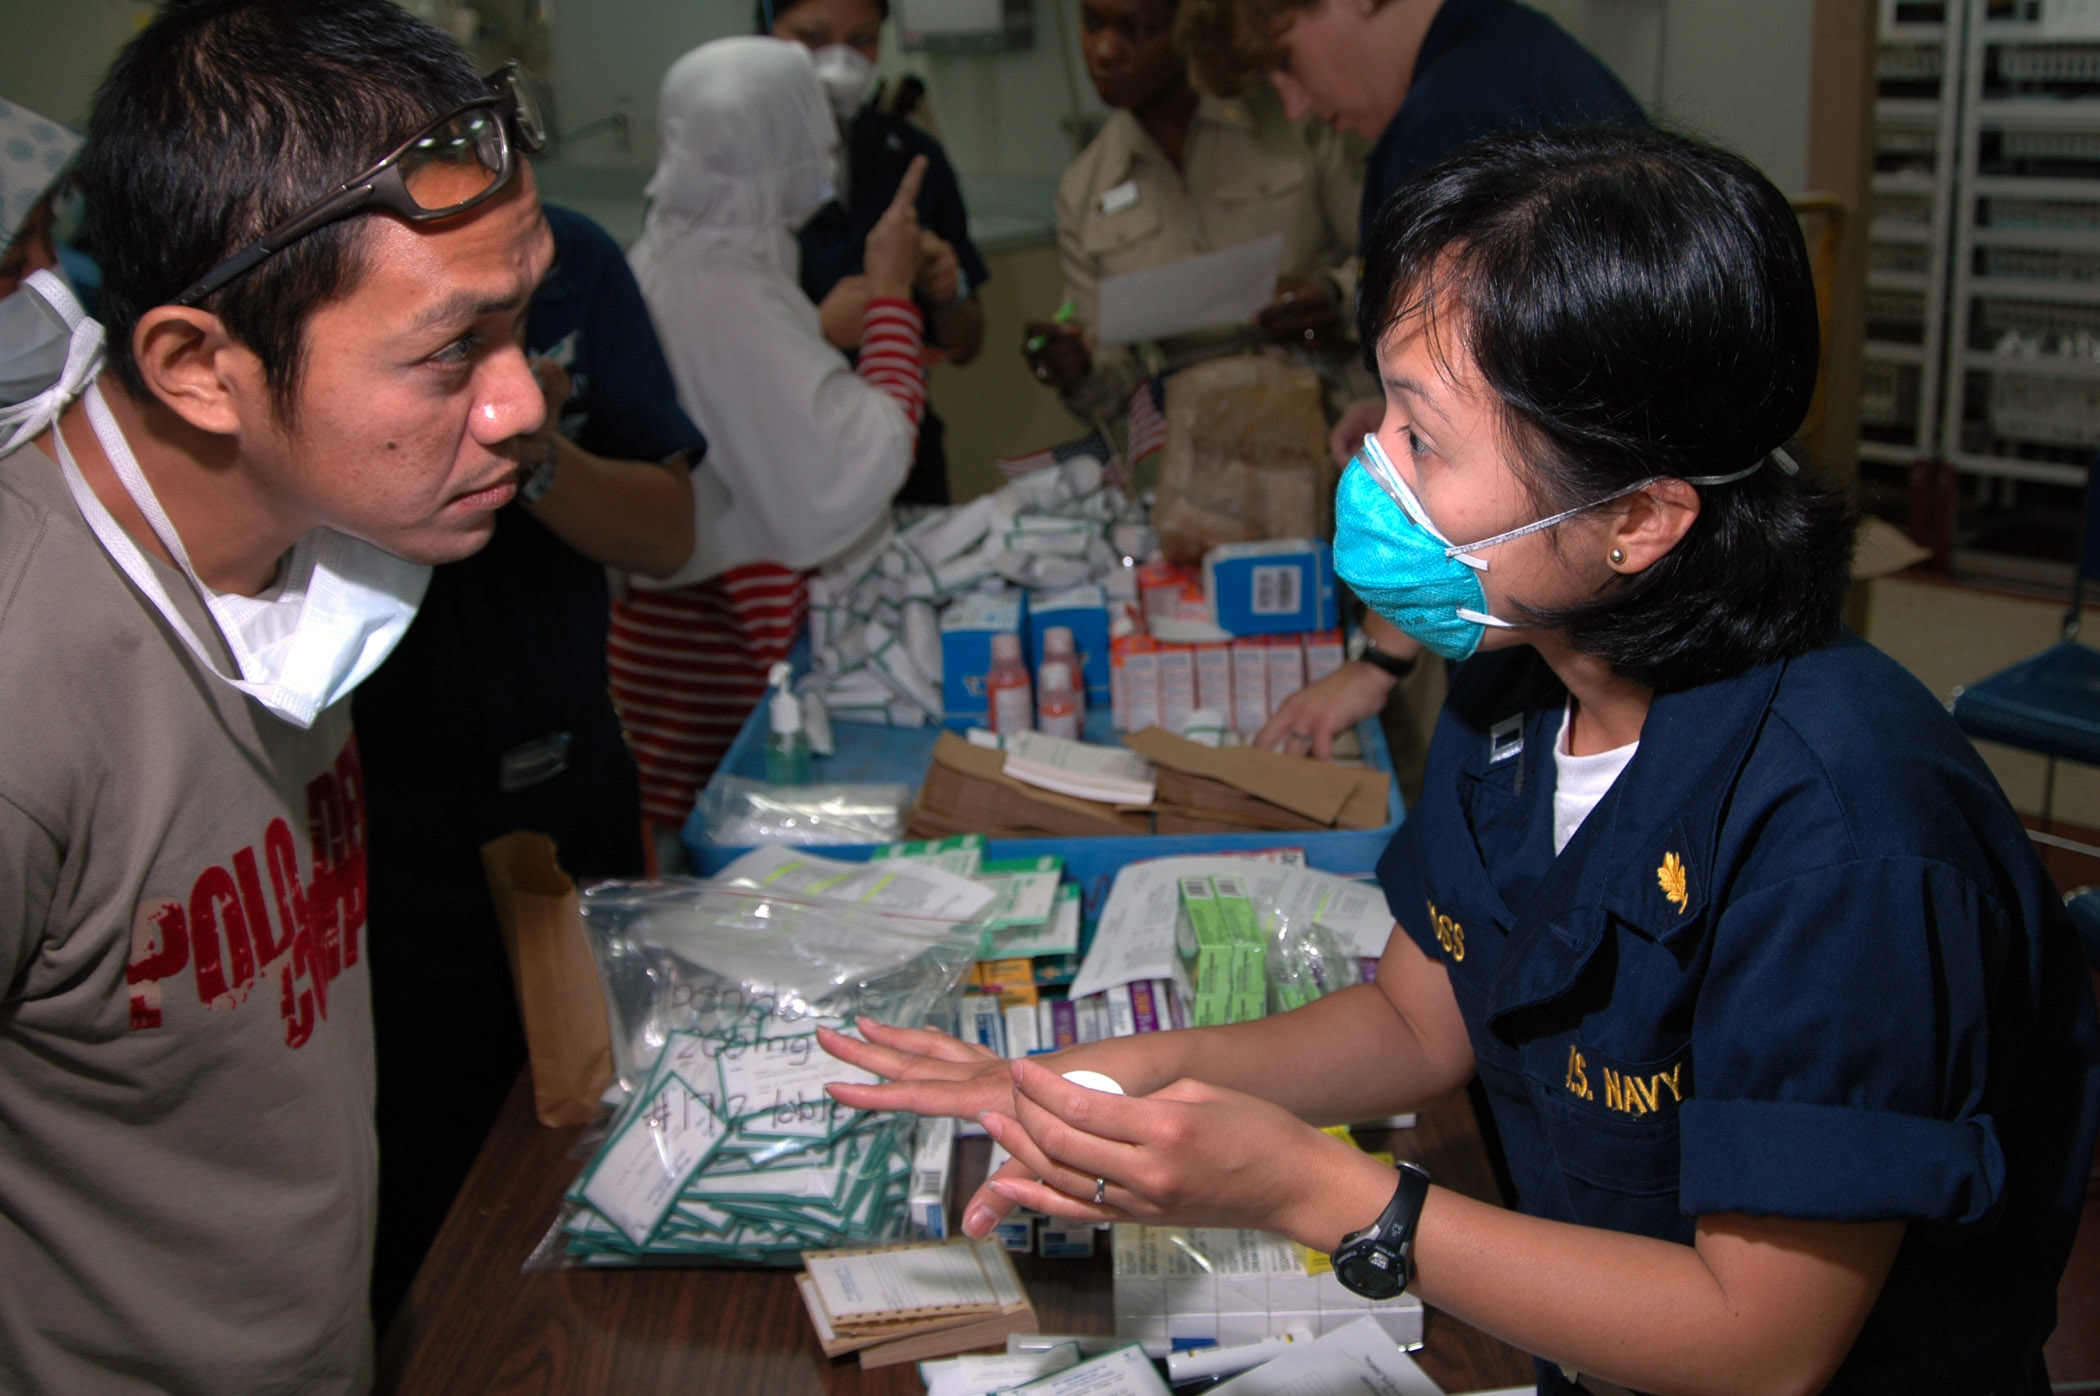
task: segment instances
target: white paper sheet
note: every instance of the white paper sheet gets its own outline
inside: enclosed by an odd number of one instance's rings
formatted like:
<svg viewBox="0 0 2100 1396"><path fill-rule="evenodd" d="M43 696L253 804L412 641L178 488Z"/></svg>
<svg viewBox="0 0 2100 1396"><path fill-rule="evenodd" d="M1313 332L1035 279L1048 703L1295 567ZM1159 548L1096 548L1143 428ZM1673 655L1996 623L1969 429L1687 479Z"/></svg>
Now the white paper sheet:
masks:
<svg viewBox="0 0 2100 1396"><path fill-rule="evenodd" d="M1012 1389L1027 1396L1169 1396L1169 1389L1141 1348L1133 1345L1090 1359L1064 1371Z"/></svg>
<svg viewBox="0 0 2100 1396"><path fill-rule="evenodd" d="M1442 1390L1393 1341L1376 1319L1368 1316L1345 1325L1306 1345L1295 1344L1281 1355L1214 1388L1216 1396L1445 1396Z"/></svg>
<svg viewBox="0 0 2100 1396"><path fill-rule="evenodd" d="M920 1362L917 1370L926 1387L926 1396L988 1396L1069 1368L1079 1361L1077 1344L1063 1344L1041 1353L968 1354L945 1360Z"/></svg>
<svg viewBox="0 0 2100 1396"><path fill-rule="evenodd" d="M1098 296L1100 322L1094 329L1098 341L1104 344L1127 344L1225 325L1245 323L1272 300L1282 260L1283 238L1280 233L1215 252L1189 257L1157 267L1107 276L1101 279Z"/></svg>

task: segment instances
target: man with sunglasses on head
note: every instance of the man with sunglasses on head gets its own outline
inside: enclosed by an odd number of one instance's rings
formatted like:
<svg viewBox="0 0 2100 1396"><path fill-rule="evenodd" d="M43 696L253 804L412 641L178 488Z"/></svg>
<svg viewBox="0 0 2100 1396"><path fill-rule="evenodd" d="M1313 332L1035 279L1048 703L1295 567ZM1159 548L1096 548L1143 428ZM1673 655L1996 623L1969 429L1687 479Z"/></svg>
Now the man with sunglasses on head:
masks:
<svg viewBox="0 0 2100 1396"><path fill-rule="evenodd" d="M486 542L546 409L518 334L552 249L523 153L538 131L509 81L484 79L455 46L387 0L174 0L122 51L98 94L80 167L90 241L103 261L106 337L47 273L30 281L69 333L58 379L0 411L0 946L0 1390L12 1392L358 1392L371 1383L367 1297L375 1171L362 781L345 698L407 628L432 564L464 557Z"/></svg>

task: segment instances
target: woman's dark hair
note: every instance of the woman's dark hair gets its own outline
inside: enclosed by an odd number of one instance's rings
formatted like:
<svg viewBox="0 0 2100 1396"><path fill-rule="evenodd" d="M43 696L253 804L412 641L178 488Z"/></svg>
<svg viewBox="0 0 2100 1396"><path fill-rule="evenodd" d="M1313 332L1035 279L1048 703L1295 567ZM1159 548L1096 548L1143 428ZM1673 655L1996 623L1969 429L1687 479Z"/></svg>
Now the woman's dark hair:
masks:
<svg viewBox="0 0 2100 1396"><path fill-rule="evenodd" d="M795 8L803 0L756 0L754 7L754 17L755 33L761 36L770 36L777 21ZM874 0L881 19L886 22L890 17L890 0Z"/></svg>
<svg viewBox="0 0 2100 1396"><path fill-rule="evenodd" d="M1800 428L1816 388L1820 338L1813 282L1797 220L1786 198L1745 160L1682 137L1650 130L1584 127L1479 139L1395 191L1379 213L1366 249L1359 310L1362 344L1375 347L1401 319L1423 313L1432 329L1461 341L1494 391L1542 514L1592 503L1649 478L1722 476L1764 463L1736 482L1699 487L1699 516L1669 554L1575 606L1529 613L1623 675L1664 691L1689 687L1812 650L1836 632L1848 577L1855 519L1846 500L1767 458Z"/></svg>
<svg viewBox="0 0 2100 1396"><path fill-rule="evenodd" d="M131 352L132 334L145 311L168 302L225 258L367 167L426 121L489 92L488 86L455 43L390 0L172 0L119 55L98 90L78 171L85 205L85 236L104 268L100 306L110 368L136 397L148 393ZM306 320L316 308L351 291L360 273L364 218L352 216L296 241L205 301L233 337L258 354L278 413L289 422L296 401Z"/></svg>

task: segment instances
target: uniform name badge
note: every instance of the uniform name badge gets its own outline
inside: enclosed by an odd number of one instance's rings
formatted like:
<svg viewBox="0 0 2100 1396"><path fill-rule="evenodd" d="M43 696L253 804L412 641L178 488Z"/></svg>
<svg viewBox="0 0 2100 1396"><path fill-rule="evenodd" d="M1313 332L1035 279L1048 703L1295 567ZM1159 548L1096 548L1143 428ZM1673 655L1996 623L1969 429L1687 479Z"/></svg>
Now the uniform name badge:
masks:
<svg viewBox="0 0 2100 1396"><path fill-rule="evenodd" d="M1138 187L1134 179L1127 179L1103 193L1098 199L1098 206L1102 215L1114 215L1136 205L1140 197Z"/></svg>

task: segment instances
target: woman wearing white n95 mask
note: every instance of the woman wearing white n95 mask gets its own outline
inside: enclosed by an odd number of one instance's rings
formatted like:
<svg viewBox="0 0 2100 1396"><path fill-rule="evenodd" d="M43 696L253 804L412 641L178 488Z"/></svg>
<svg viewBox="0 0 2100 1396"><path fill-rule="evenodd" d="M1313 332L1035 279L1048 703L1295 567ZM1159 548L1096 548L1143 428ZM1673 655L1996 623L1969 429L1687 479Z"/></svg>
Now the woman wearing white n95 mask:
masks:
<svg viewBox="0 0 2100 1396"><path fill-rule="evenodd" d="M920 312L909 297L921 250L913 204L924 168L916 163L863 245L869 285L857 368L848 365L821 333L816 307L797 285L796 227L829 200L837 129L810 57L799 44L741 36L706 44L674 62L661 87L659 164L647 190L651 204L630 260L669 359L680 402L711 443L705 463L694 475L696 546L690 562L658 589L638 590L615 606L609 657L613 689L642 771L645 814L652 824L675 828L762 689L769 664L787 655L807 608L802 575L880 526L913 458L924 398Z"/></svg>

